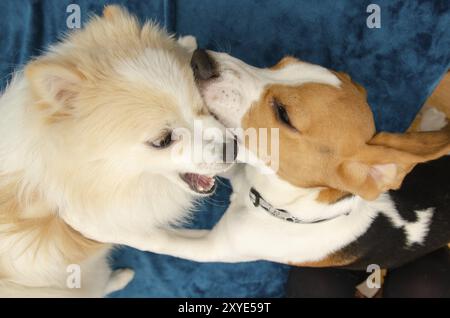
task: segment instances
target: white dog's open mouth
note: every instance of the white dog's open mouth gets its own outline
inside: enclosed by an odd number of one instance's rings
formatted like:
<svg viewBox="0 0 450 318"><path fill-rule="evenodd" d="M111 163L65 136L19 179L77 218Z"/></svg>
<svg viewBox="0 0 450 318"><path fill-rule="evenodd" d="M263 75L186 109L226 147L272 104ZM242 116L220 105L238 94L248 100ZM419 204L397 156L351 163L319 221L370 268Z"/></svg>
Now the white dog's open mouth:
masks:
<svg viewBox="0 0 450 318"><path fill-rule="evenodd" d="M180 174L181 179L189 186L191 190L200 194L209 194L213 193L216 187L216 183L215 178L214 176L209 176L192 173L183 173L185 174Z"/></svg>

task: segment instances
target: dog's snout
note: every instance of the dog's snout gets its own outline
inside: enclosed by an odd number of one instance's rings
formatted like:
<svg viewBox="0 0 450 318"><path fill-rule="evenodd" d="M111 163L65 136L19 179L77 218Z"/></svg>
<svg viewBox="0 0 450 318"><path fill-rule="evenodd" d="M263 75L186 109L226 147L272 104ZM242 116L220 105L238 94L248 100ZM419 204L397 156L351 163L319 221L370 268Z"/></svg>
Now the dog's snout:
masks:
<svg viewBox="0 0 450 318"><path fill-rule="evenodd" d="M227 163L230 163L235 162L238 154L238 143L236 137L232 140L228 141L223 144L223 161Z"/></svg>
<svg viewBox="0 0 450 318"><path fill-rule="evenodd" d="M217 67L215 62L209 54L208 54L206 50L198 49L194 51L191 61L191 66L193 70L195 78L199 80L208 80L218 76Z"/></svg>

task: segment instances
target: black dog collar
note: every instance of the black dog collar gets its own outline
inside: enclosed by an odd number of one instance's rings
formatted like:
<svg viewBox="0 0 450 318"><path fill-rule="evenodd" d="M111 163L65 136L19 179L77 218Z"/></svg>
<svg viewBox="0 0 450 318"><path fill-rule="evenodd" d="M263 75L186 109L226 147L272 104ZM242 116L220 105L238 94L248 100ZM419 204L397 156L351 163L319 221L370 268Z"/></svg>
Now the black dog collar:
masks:
<svg viewBox="0 0 450 318"><path fill-rule="evenodd" d="M263 198L257 190L252 187L250 190L249 195L251 201L255 207L260 207L273 216L279 219L293 223L300 224L314 224L329 221L342 216L351 214L349 212L329 218L323 219L319 219L311 221L305 221L301 220L293 215L287 211L283 209L279 209L275 208Z"/></svg>

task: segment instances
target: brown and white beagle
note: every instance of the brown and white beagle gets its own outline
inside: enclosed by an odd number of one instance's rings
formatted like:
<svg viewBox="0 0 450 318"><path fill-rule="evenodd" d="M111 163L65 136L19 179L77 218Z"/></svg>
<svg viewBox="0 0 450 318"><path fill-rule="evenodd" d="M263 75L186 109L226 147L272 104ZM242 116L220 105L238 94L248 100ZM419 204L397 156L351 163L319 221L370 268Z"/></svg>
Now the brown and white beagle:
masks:
<svg viewBox="0 0 450 318"><path fill-rule="evenodd" d="M194 53L192 63L202 95L211 112L227 126L253 130L258 134L265 129L269 136L276 127L279 141L279 163L275 172L267 173L268 162L258 150L253 154L252 165L238 165L231 179L234 192L230 206L218 224L211 230L169 230L148 248L157 252L203 262L236 262L262 260L305 266L323 267L334 266L365 270L369 264L376 264L383 268L396 267L424 254L444 246L450 241L450 157L444 156L450 152L450 132L448 128L433 132L414 132L402 134L376 133L373 117L366 99L366 92L347 75L289 57L270 69L261 69L250 66L226 54L199 50ZM244 150L249 148L248 135L239 138Z"/></svg>

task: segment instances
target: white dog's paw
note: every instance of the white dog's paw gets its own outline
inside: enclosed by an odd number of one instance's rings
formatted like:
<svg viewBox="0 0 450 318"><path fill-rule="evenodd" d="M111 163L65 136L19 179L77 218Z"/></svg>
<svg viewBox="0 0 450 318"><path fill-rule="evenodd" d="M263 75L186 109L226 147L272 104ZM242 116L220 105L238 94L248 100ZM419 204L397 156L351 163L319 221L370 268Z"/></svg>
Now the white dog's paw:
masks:
<svg viewBox="0 0 450 318"><path fill-rule="evenodd" d="M127 286L129 282L133 280L135 273L132 269L124 268L126 269L119 269L112 272L112 273L105 289L105 295L109 294L113 292L121 290Z"/></svg>
<svg viewBox="0 0 450 318"><path fill-rule="evenodd" d="M434 131L439 130L443 128L447 125L447 119L445 113L442 112L433 107L430 107L423 112L419 128L420 130L425 132L428 131Z"/></svg>
<svg viewBox="0 0 450 318"><path fill-rule="evenodd" d="M183 47L189 51L191 53L195 51L198 47L196 38L193 36L189 35L187 36L183 36L178 38L178 43Z"/></svg>

